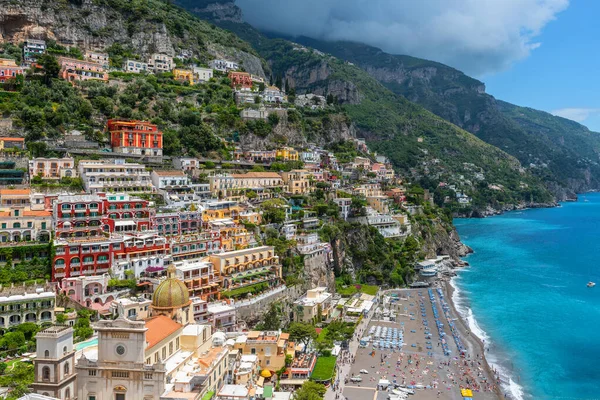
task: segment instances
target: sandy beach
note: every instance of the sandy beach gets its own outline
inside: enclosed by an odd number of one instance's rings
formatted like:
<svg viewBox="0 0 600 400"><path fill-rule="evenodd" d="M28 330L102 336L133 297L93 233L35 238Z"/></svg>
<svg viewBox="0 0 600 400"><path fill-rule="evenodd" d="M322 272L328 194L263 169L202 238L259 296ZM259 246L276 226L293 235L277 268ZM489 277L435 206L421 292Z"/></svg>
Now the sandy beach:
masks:
<svg viewBox="0 0 600 400"><path fill-rule="evenodd" d="M415 394L409 397L416 399L442 399L463 400L460 388L468 388L472 390L474 399L496 399L504 398L496 386L496 377L485 360L483 343L470 332L452 304L451 297L451 286L446 283L441 287L441 297L434 286L431 296L427 288L385 291L384 295L396 295L395 300L386 304L380 303L377 310L370 313L359 326L349 351L338 358L338 371L335 387L329 389L326 399L345 399L351 400L374 399L382 400L388 399L389 393L377 385L382 379L401 385L413 385L423 389L415 389ZM371 327L402 332L404 345L398 349L381 348L374 346L372 341L365 346L359 346L359 339L368 336ZM452 322L464 352L461 357L458 346L449 327ZM396 315L394 322L383 316L383 310L389 310ZM442 311L442 297L448 307L448 314ZM442 327L438 328L435 321L434 307ZM361 382L352 382L350 378L359 376L363 378Z"/></svg>

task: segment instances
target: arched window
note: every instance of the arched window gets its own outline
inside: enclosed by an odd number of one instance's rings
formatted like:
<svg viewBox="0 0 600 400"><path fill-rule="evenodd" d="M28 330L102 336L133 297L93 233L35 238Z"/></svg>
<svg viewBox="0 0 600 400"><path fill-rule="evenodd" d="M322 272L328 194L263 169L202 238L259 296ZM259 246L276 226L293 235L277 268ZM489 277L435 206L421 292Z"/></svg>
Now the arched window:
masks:
<svg viewBox="0 0 600 400"><path fill-rule="evenodd" d="M21 224L17 222L16 222L14 223L13 224L13 228L20 228L21 226Z"/></svg>
<svg viewBox="0 0 600 400"><path fill-rule="evenodd" d="M71 388L66 388L65 393L65 399L67 399L67 400L71 398L70 389Z"/></svg>
<svg viewBox="0 0 600 400"><path fill-rule="evenodd" d="M45 380L50 380L50 369L48 366L44 366L42 369L42 379Z"/></svg>
<svg viewBox="0 0 600 400"><path fill-rule="evenodd" d="M64 366L64 374L65 376L69 375L70 371L69 363L67 361Z"/></svg>
<svg viewBox="0 0 600 400"><path fill-rule="evenodd" d="M63 355L67 354L68 350L67 351L67 346L64 346L63 349Z"/></svg>
<svg viewBox="0 0 600 400"><path fill-rule="evenodd" d="M49 350L45 350L44 356L45 358L49 358L50 354Z"/></svg>

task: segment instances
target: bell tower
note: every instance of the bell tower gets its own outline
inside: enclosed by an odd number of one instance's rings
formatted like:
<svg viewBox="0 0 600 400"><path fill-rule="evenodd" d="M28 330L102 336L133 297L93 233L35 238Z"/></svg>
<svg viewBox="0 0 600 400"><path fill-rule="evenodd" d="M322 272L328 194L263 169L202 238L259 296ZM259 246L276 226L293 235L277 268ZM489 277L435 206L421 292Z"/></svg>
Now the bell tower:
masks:
<svg viewBox="0 0 600 400"><path fill-rule="evenodd" d="M75 350L73 346L73 329L69 326L53 326L37 333L36 338L36 357L34 361L34 382L32 385L33 392L39 394L67 400L76 398Z"/></svg>

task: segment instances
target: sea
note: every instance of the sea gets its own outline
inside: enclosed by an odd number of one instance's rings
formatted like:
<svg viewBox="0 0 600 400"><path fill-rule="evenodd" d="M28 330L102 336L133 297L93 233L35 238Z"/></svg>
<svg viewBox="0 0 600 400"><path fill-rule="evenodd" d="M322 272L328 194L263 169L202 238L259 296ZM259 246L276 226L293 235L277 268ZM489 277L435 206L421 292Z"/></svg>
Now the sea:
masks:
<svg viewBox="0 0 600 400"><path fill-rule="evenodd" d="M455 288L454 297L458 310L467 321L472 332L485 341L486 357L502 376L502 389L509 399L600 399L600 193L580 195L577 202L562 203L560 207L517 211L482 219L458 219L454 221L462 241L473 249L474 253L464 258L471 265L461 270L451 283ZM588 281L599 283L596 287L587 288Z"/></svg>

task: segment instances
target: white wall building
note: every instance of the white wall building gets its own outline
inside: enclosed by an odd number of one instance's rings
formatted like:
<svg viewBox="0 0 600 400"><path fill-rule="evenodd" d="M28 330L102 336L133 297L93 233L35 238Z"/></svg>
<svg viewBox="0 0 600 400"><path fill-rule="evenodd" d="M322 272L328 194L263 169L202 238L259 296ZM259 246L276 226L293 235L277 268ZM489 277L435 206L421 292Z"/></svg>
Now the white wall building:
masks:
<svg viewBox="0 0 600 400"><path fill-rule="evenodd" d="M133 73L137 73L148 72L149 70L148 63L143 62L136 60L131 60L127 59L124 64L124 68L123 69L127 72Z"/></svg>

